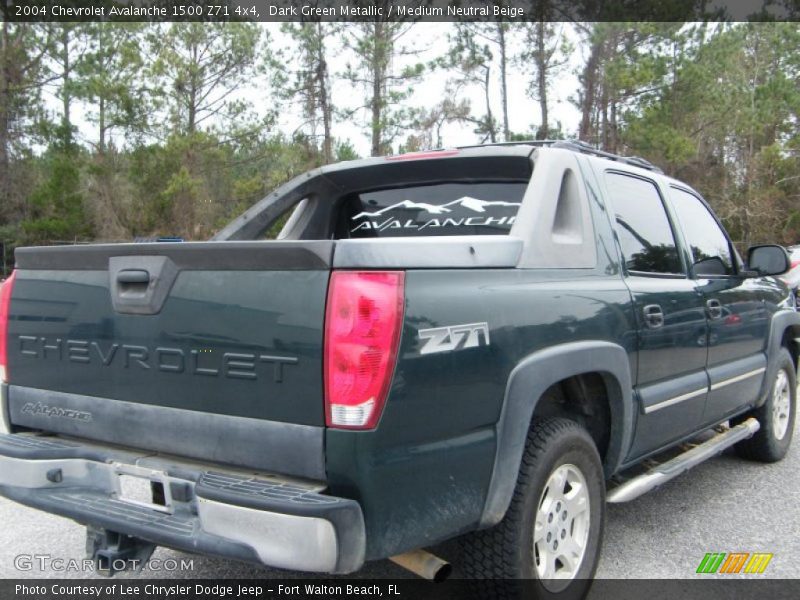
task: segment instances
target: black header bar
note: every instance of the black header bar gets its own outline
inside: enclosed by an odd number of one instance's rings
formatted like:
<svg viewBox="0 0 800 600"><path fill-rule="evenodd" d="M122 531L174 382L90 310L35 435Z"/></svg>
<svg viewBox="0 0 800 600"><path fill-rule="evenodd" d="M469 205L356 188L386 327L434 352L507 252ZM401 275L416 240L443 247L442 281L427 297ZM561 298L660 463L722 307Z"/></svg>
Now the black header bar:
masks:
<svg viewBox="0 0 800 600"><path fill-rule="evenodd" d="M521 22L530 21L628 22L749 21L796 21L800 19L800 0L0 0L4 20L12 22L50 22L54 21L117 22L244 21L277 22L321 21L328 22L381 21L438 22L491 21Z"/></svg>

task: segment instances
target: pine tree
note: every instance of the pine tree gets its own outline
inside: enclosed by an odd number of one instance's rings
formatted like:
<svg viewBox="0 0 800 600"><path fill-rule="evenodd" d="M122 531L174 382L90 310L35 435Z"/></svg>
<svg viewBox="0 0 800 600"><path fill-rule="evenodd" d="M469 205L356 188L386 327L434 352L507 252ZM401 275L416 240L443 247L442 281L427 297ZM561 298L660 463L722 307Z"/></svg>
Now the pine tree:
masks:
<svg viewBox="0 0 800 600"><path fill-rule="evenodd" d="M347 24L343 31L344 44L352 51L355 58L348 64L343 76L356 88L362 89L364 93L363 104L348 110L351 115L363 110L367 113L367 124L371 155L376 156L391 153L394 140L405 130L412 128L416 111L405 104L413 92L413 84L419 81L424 71L423 63L413 63L399 68L395 63L415 57L420 53L419 48L410 48L402 46L402 39L414 27L414 23L377 21L372 22Z"/></svg>

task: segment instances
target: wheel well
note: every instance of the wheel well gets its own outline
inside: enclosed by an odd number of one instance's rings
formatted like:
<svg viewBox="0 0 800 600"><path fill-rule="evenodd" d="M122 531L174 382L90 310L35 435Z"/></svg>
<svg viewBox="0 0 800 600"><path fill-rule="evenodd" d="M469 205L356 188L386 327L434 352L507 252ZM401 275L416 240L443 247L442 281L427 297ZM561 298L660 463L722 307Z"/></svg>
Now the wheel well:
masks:
<svg viewBox="0 0 800 600"><path fill-rule="evenodd" d="M587 373L568 378L556 383L546 390L538 402L533 416L534 418L553 417L564 417L580 423L587 431L593 439L600 455L604 463L609 444L611 429L611 413L608 392L604 379L599 373Z"/></svg>

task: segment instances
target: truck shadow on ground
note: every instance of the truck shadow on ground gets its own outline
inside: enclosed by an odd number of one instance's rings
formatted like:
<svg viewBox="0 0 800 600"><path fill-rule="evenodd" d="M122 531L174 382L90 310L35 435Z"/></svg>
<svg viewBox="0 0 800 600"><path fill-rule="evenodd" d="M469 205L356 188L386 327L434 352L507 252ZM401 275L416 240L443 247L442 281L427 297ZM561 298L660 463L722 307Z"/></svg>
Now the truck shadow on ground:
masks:
<svg viewBox="0 0 800 600"><path fill-rule="evenodd" d="M797 555L800 550L800 542L791 532L800 530L800 515L796 509L796 495L800 490L800 450L796 439L787 457L781 462L768 465L743 460L730 450L694 468L672 481L631 502L607 505L607 519L603 551L596 576L603 578L674 578L693 577L699 562L706 552L745 549ZM400 579L417 577L388 560L369 562L357 573L344 576L333 576L285 571L219 559L189 555L159 548L157 557L193 558L193 569L169 573L170 577L282 579L311 578L346 579ZM453 577L459 577L459 543L452 540L429 549L454 565ZM774 561L770 576L799 577L800 571L787 562ZM160 576L146 571L136 575L140 577ZM771 506L769 511L759 510L759 506ZM782 515L779 523L774 516Z"/></svg>

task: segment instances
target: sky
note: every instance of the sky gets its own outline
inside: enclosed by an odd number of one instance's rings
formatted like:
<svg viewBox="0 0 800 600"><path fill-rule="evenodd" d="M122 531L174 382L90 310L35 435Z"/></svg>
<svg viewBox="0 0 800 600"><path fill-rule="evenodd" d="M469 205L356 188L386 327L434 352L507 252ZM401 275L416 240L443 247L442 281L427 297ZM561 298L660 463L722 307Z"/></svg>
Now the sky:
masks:
<svg viewBox="0 0 800 600"><path fill-rule="evenodd" d="M521 67L514 65L508 69L508 96L510 129L515 132L527 132L541 121L538 102L527 94L530 72L525 73ZM550 101L550 112L552 124L560 120L566 132L576 132L579 119L579 111L568 99L578 88L577 76L573 73L583 61L580 52L576 50L562 76L553 83ZM452 23L418 23L402 39L402 44L409 47L427 49L415 60L426 63L445 53L448 48L447 35L455 29ZM442 99L447 78L441 71L429 74L413 87L414 93L408 102L410 106L431 107ZM469 145L479 142L472 125L453 123L443 127L443 141L445 146ZM370 145L364 129L350 123L338 122L334 129L337 137L350 139L360 155L368 155ZM492 71L493 81L490 89L493 99L493 110L496 118L501 120L500 105L499 67L496 63ZM361 91L354 91L348 82L338 81L332 92L334 104L340 103ZM482 115L484 103L481 90L475 86L465 91L476 115ZM293 129L292 124L300 122L294 115L285 114L283 118L287 131ZM329 66L332 71L344 70L346 61L333 59ZM280 34L274 24L265 24L279 40ZM518 40L514 49L519 49L522 40Z"/></svg>
<svg viewBox="0 0 800 600"><path fill-rule="evenodd" d="M561 120L563 130L569 135L577 130L580 111L569 101L578 88L577 71L583 60L579 45L573 44L576 49L558 79L553 82L549 100L551 124ZM518 64L511 64L508 71L508 94L510 127L512 131L520 133L529 131L540 122L538 102L527 93L531 71ZM446 53L448 46L447 35L455 30L453 23L420 23L413 26L401 40L403 47L424 49L410 60L426 63ZM299 108L264 96L264 81L254 81L252 86L238 90L237 97L251 101L257 112L265 112L268 107L278 106L278 129L290 136L303 122ZM334 106L342 107L356 104L357 99L363 98L363 90L353 89L350 83L334 76L346 68L348 56L336 43L329 51L329 69L333 76L332 98ZM447 74L440 71L426 73L420 82L413 85L413 94L407 102L409 106L427 108L441 101L447 81ZM370 142L365 132L365 114L358 114L350 121L336 120L334 124L334 136L342 140L349 140L360 156L369 156ZM470 145L480 141L469 124L450 123L442 129L444 146ZM75 106L73 116L80 133L86 140L93 140L97 134L80 106ZM289 37L281 32L279 23L258 23L269 35L273 49L289 45ZM499 68L495 63L492 73L493 79L490 90L495 118L501 122ZM471 103L476 116L482 115L484 103L481 89L473 85L462 92ZM61 104L51 93L45 97L48 109L57 115ZM513 42L512 50L516 53L521 49L522 35L517 35ZM115 139L119 145L124 145L125 139ZM575 35L565 27L564 35ZM404 63L399 62L395 66L399 71Z"/></svg>

